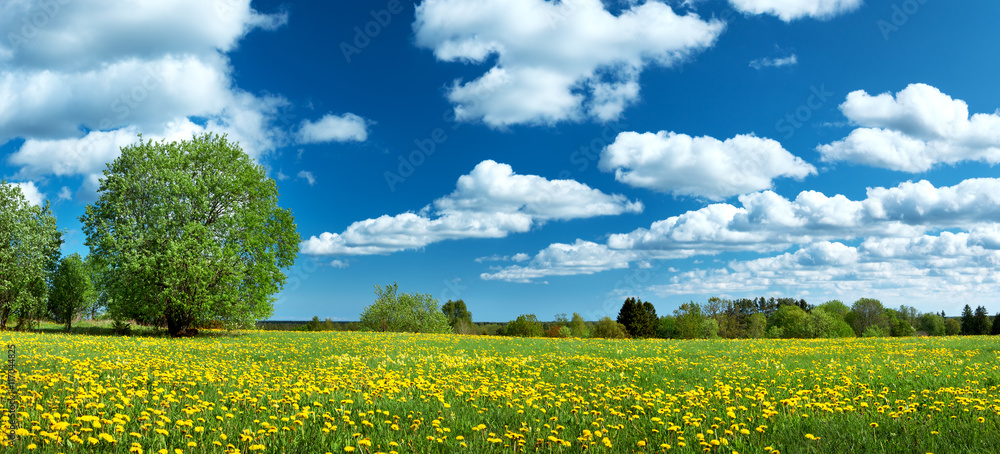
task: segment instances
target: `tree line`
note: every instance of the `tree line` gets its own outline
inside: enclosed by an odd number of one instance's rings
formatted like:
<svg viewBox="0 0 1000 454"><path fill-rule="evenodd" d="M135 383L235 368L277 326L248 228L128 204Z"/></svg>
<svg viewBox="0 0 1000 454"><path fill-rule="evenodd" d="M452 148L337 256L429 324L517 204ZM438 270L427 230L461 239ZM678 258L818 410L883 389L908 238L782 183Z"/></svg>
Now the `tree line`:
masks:
<svg viewBox="0 0 1000 454"><path fill-rule="evenodd" d="M669 315L658 316L652 303L633 297L626 298L615 320L608 316L596 321L587 321L577 312L571 316L557 313L553 322L541 322L535 314L522 314L504 324L475 324L464 300L448 301L438 309L437 300L428 295L399 293L396 283L386 287L376 286L377 301L365 309L355 328L360 330L476 334L524 337L658 338L686 339L737 338L813 338L934 336L955 335L1000 335L1000 313L991 318L983 305L973 309L967 304L959 318L949 318L943 311L922 313L912 306L886 307L878 299L862 298L849 305L836 299L814 306L803 299L765 297L733 299L710 298L704 304L692 301L684 303ZM331 322L322 327L317 317L303 329L313 330L334 329Z"/></svg>

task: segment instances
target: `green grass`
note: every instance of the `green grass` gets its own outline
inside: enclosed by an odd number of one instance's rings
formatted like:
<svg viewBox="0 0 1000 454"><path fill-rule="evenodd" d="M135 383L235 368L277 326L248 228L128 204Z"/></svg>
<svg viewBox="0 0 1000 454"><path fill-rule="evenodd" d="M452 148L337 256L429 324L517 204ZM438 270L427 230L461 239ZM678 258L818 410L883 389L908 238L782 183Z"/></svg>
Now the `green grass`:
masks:
<svg viewBox="0 0 1000 454"><path fill-rule="evenodd" d="M21 353L18 426L26 430L4 452L59 452L77 451L96 452L235 452L391 452L704 452L856 453L995 452L1000 443L1000 376L997 337L815 340L717 340L713 341L540 339L333 332L261 332L176 339L155 335L126 337L80 334L3 332L0 342L16 342Z"/></svg>

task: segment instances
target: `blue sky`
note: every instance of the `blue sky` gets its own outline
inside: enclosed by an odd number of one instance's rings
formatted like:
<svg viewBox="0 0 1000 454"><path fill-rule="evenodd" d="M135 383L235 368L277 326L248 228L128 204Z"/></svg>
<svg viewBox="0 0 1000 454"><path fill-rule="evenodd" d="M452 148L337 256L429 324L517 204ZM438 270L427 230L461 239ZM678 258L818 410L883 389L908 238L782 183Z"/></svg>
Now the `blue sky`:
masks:
<svg viewBox="0 0 1000 454"><path fill-rule="evenodd" d="M579 312L589 319L615 314L627 295L652 301L661 315L706 297L789 296L815 303L868 297L956 315L964 304L993 306L1000 286L1000 184L994 164L1000 161L1000 61L994 57L1000 4L984 2L820 0L638 1L457 0L334 2L212 0L108 2L11 0L0 8L0 174L38 203L48 198L67 237L64 253L86 252L78 218L95 194L99 173L137 134L176 141L207 130L230 134L280 185L281 204L293 211L302 240L300 257L275 305L274 319L334 318L352 321L373 298L372 285L398 282L402 290L431 294L440 300L463 298L478 321L505 321L527 312L549 320L556 314Z"/></svg>

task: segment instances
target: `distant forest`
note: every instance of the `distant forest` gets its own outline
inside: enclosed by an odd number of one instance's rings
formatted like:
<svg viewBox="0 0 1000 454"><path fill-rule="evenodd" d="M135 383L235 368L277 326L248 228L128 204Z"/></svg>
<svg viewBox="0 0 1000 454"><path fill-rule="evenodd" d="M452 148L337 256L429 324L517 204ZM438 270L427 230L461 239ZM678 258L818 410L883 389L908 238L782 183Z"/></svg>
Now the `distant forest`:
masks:
<svg viewBox="0 0 1000 454"><path fill-rule="evenodd" d="M965 306L960 316L949 317L942 311L921 313L914 307L902 305L897 308L886 308L878 299L862 298L849 305L836 299L817 305L810 304L803 299L769 297L726 299L714 297L703 303L691 301L683 304L671 314L659 316L651 303L631 297L625 300L615 319L607 316L595 321L587 321L579 314L556 314L553 321L539 321L537 314L523 314L507 322L474 322L464 300L450 301L441 306L452 332L459 334L533 337L710 339L715 338L818 338L934 336L955 335L1000 335L1000 314L990 317L986 308ZM264 321L257 324L258 329L271 330L325 331L399 331L422 332L419 327L406 329L374 329L361 321L336 321L315 317L310 321Z"/></svg>

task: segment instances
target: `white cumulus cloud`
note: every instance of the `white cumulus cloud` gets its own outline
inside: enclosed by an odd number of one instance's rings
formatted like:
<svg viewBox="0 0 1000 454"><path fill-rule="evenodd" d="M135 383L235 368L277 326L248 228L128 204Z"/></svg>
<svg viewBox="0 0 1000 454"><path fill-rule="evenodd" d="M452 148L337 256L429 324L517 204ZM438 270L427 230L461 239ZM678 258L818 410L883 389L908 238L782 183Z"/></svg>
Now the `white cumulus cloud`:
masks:
<svg viewBox="0 0 1000 454"><path fill-rule="evenodd" d="M896 94L884 93L873 96L864 91L853 91L839 108L849 120L860 127L854 130L844 139L816 147L825 162L841 161L907 172L924 172L939 164L953 164L964 161L978 161L993 164L1000 163L1000 113L978 113L970 116L968 106L964 101L951 98L936 88L925 84L911 84Z"/></svg>
<svg viewBox="0 0 1000 454"><path fill-rule="evenodd" d="M611 269L629 268L629 261L635 257L627 252L612 250L605 245L578 239L575 243L571 244L556 243L539 252L527 265L515 265L503 268L491 273L482 273L480 277L485 280L501 280L526 283L542 277L567 275L590 274Z"/></svg>
<svg viewBox="0 0 1000 454"><path fill-rule="evenodd" d="M828 19L838 15L850 12L858 8L864 2L860 0L730 0L731 4L740 11L751 14L768 14L776 16L786 22L803 18Z"/></svg>
<svg viewBox="0 0 1000 454"><path fill-rule="evenodd" d="M775 256L743 261L732 261L724 268L698 269L676 274L665 283L651 286L650 290L663 296L685 294L725 294L735 296L753 296L762 291L777 291L805 296L813 303L835 298L850 302L861 297L877 296L885 301L901 301L909 305L935 307L951 303L956 311L962 303L991 301L1000 287L1000 251L983 247L977 243L976 234L965 232L942 232L937 235L920 235L908 237L868 238L858 248L837 242L820 242ZM955 300L955 295L961 295L960 300Z"/></svg>
<svg viewBox="0 0 1000 454"><path fill-rule="evenodd" d="M351 141L364 142L368 136L367 126L368 122L363 118L357 115L348 113L344 115L338 116L331 114L326 115L316 122L312 122L308 120L303 121L297 133L297 144L309 144L335 142L346 142Z"/></svg>
<svg viewBox="0 0 1000 454"><path fill-rule="evenodd" d="M85 184L81 191L91 191L105 164L117 157L120 147L136 142L139 132L147 139L183 140L206 131L226 134L254 159L290 141L289 133L276 124L279 116L289 104L282 96L250 94L235 85L233 68L227 54L235 50L242 39L254 30L273 30L287 24L288 13L263 14L252 8L249 0L199 1L130 0L111 3L103 0L37 1L16 0L0 4L0 95L0 145L19 138L25 142L6 158L8 164L20 168L15 177L25 179L52 176L83 175Z"/></svg>
<svg viewBox="0 0 1000 454"><path fill-rule="evenodd" d="M740 135L721 141L712 137L693 137L672 132L662 131L655 133L621 132L614 142L602 151L599 166L601 170L615 173L616 180L630 185L672 194L707 198L713 200L720 200L728 197L771 188L773 179L783 177L801 179L817 172L814 167L785 150L777 141L752 135Z"/></svg>
<svg viewBox="0 0 1000 454"><path fill-rule="evenodd" d="M870 187L864 200L852 200L842 195L829 196L817 191L804 191L791 200L769 190L739 196L739 204L718 203L653 222L649 227L610 235L604 248L623 254L616 256L635 262L714 255L724 252L745 252L766 253L804 245L810 247L795 255L796 263L815 265L845 263L854 255L837 246L815 244L863 239L863 252L871 257L902 257L906 249L916 255L957 249L946 242L954 239L946 230L962 229L969 231L963 241L982 250L1000 250L1000 179L981 178L965 180L953 186L936 187L926 180L902 183L894 187ZM554 273L569 274L573 267L559 267L560 256L553 256L550 261L531 270L533 278L543 277L549 268ZM520 270L514 266L489 273L492 278L502 278ZM914 240L933 232L940 232L932 248L926 240ZM595 265L580 272L593 273L600 267ZM520 281L524 279L511 275L511 280ZM605 265L605 270L621 266Z"/></svg>
<svg viewBox="0 0 1000 454"><path fill-rule="evenodd" d="M482 63L495 57L495 64L480 77L471 81L455 80L447 94L458 120L483 122L494 127L522 124L548 124L592 118L602 121L614 120L639 97L639 74L649 65L671 66L712 45L725 26L721 21L700 19L696 14L679 15L664 3L650 1L635 5L616 16L609 12L599 0L578 0L570 2L553 2L542 0L426 0L416 7L416 19L413 25L418 46L432 49L437 60L470 63Z"/></svg>
<svg viewBox="0 0 1000 454"><path fill-rule="evenodd" d="M384 254L411 249L418 249L430 244L451 239L478 238L502 238L511 233L525 232L554 220L567 220L642 211L642 204L616 194L610 195L573 180L549 180L540 176L515 174L509 165L489 160L480 163L468 174L460 177L453 193L436 200L418 213L404 213L392 216L386 215L353 223L340 233L327 232L312 237L301 244L301 251L306 254L325 255L359 255Z"/></svg>

